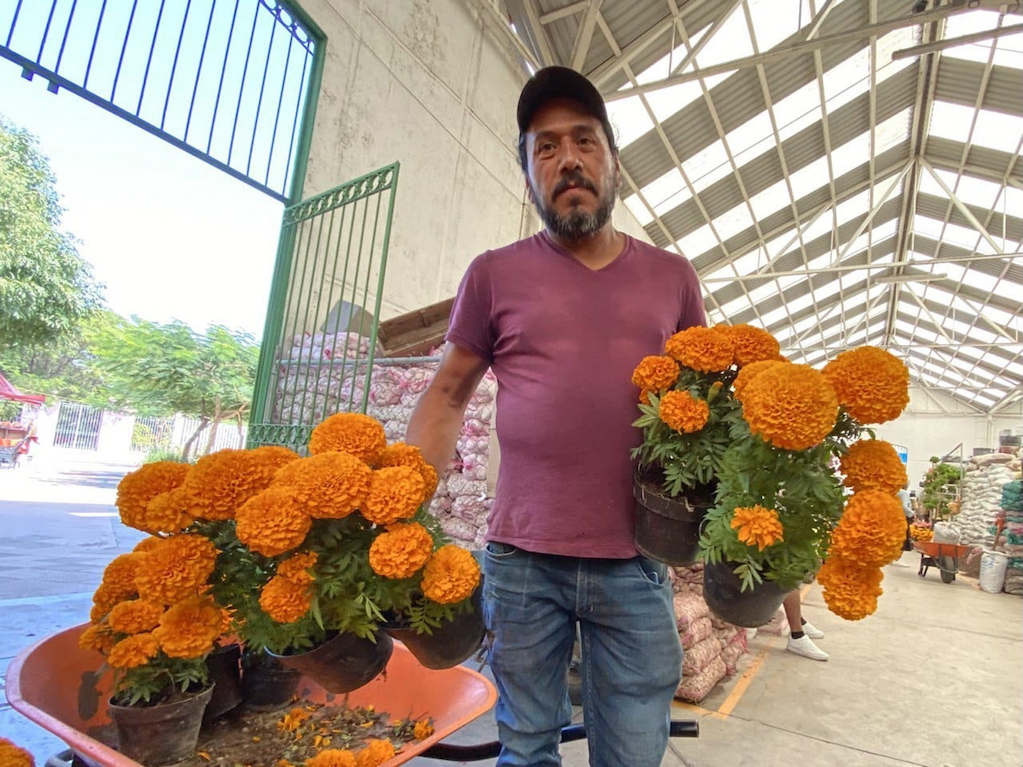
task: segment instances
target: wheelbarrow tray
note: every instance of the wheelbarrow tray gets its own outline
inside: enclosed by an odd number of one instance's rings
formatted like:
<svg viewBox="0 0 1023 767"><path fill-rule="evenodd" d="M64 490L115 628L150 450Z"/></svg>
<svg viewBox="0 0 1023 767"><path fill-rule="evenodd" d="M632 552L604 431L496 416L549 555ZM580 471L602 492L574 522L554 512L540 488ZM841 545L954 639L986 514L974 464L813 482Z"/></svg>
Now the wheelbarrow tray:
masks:
<svg viewBox="0 0 1023 767"><path fill-rule="evenodd" d="M105 674L96 685L93 675L103 661L97 652L80 650L77 637L87 628L87 624L56 633L21 652L10 664L7 676L6 696L15 710L64 741L86 762L107 767L140 767L138 763L86 734L89 729L109 723L107 705L111 692L110 674ZM423 741L407 744L395 758L386 762L382 767L396 767L407 762L490 709L496 701L496 691L492 683L480 674L461 666L440 671L425 669L400 642L395 642L393 654L384 673L346 697L348 704L354 706L372 706L394 718L430 716L434 721L435 733ZM302 678L299 687L300 695L313 702L342 704L344 696L332 696L310 679Z"/></svg>
<svg viewBox="0 0 1023 767"><path fill-rule="evenodd" d="M927 556L937 559L942 556L947 556L955 558L957 560L969 553L972 547L965 545L946 543L942 543L931 541L915 541L913 545L917 551Z"/></svg>

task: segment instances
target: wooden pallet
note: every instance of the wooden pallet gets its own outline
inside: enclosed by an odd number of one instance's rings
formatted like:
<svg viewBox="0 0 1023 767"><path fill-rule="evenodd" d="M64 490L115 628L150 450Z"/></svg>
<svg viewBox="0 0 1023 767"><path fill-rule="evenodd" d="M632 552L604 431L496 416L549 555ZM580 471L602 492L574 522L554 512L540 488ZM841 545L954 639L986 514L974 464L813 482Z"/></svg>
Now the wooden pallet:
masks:
<svg viewBox="0 0 1023 767"><path fill-rule="evenodd" d="M406 357L427 355L431 349L442 345L448 328L449 319L454 299L454 297L429 306L403 314L380 323L378 333L378 341L384 351L384 357Z"/></svg>

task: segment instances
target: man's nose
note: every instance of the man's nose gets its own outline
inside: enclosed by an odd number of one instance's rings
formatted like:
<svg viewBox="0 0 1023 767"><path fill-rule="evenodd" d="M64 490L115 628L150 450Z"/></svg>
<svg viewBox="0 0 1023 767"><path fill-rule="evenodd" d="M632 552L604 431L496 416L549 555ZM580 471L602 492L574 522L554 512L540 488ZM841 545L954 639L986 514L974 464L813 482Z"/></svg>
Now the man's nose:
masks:
<svg viewBox="0 0 1023 767"><path fill-rule="evenodd" d="M581 156L577 149L572 141L563 141L559 153L559 170L563 172L568 171L574 171L582 168Z"/></svg>

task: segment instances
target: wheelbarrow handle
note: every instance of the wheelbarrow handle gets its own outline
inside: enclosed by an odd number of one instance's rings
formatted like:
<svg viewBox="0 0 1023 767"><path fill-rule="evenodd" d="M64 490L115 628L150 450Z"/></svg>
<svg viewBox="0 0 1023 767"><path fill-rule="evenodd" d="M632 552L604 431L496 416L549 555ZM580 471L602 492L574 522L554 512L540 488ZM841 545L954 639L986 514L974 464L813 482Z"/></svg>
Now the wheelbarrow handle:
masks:
<svg viewBox="0 0 1023 767"><path fill-rule="evenodd" d="M444 761L476 761L499 757L501 746L498 741L473 745L459 745L439 743L426 750L421 756ZM670 737L699 737L699 722L694 720L671 720L669 733ZM579 723L561 729L561 743L586 739L585 727Z"/></svg>

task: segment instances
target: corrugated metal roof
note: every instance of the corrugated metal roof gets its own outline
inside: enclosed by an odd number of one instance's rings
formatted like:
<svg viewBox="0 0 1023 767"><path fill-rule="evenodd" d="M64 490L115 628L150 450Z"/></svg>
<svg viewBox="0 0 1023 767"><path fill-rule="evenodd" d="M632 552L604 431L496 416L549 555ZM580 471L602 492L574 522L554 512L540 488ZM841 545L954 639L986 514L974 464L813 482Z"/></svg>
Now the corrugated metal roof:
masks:
<svg viewBox="0 0 1023 767"><path fill-rule="evenodd" d="M527 29L523 2L533 2L540 16L571 5L572 12L530 31L547 37L557 63L570 64L581 22L591 10L598 22L581 66L610 98L643 85L643 94L614 102L616 116L632 122L619 158L633 185L621 192L656 244L686 254L706 282L710 319L761 324L780 335L792 360L818 363L846 347L870 341L892 348L906 359L919 386L936 386L979 411L994 412L1023 393L1023 243L1023 75L1021 38L1007 36L895 61L890 54L916 45L1020 22L1021 12L1005 15L960 3L929 10L921 24L906 0L835 0L814 41L806 37L822 0L594 0L577 6L567 0L506 0L516 28ZM690 77L689 84L657 87L656 83L675 73ZM685 41L702 47L683 71L677 68L690 52ZM661 119L651 131L647 109ZM614 48L624 51L629 62L615 59ZM712 65L720 71L708 77L700 73ZM887 23L884 29L863 30L872 23ZM757 51L768 59L748 59Z"/></svg>

